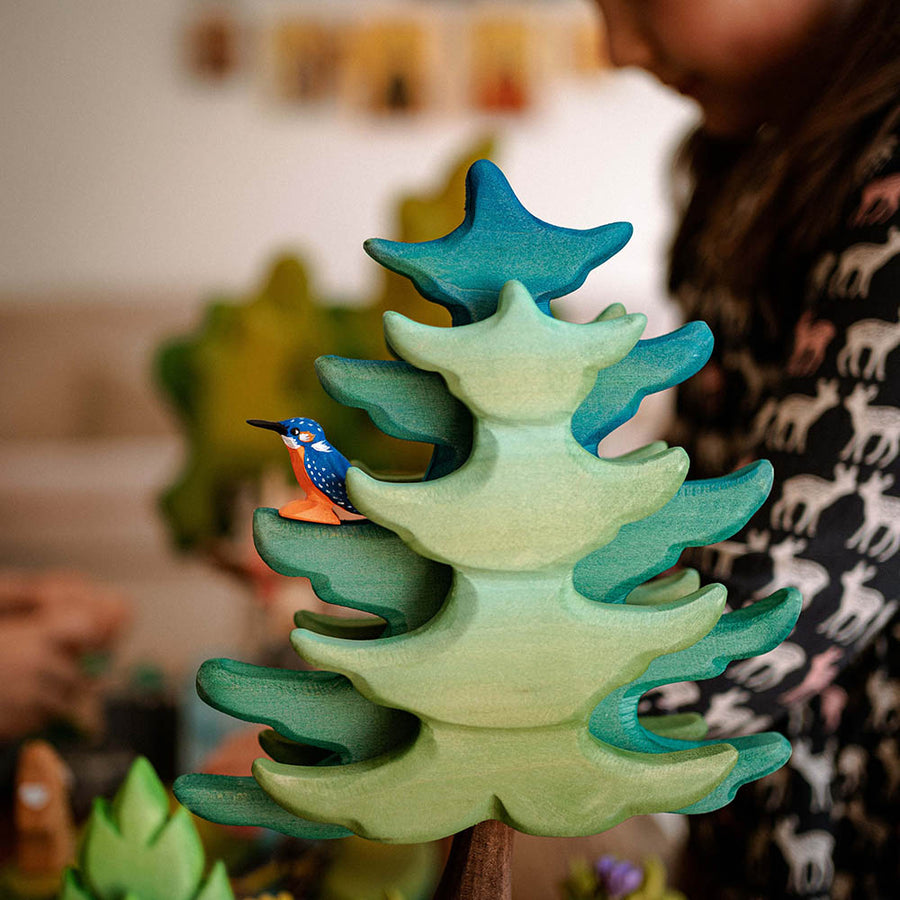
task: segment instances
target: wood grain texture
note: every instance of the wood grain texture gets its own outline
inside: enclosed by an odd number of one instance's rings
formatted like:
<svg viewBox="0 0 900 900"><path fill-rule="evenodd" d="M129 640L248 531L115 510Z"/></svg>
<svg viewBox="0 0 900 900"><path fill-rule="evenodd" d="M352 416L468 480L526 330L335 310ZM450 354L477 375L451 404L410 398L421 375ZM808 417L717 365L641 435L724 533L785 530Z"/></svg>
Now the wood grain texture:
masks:
<svg viewBox="0 0 900 900"><path fill-rule="evenodd" d="M310 576L319 595L384 618L387 630L364 638L365 622L347 626L305 617L290 639L305 661L324 670L321 696L304 680L244 671L217 682L219 708L267 722L275 731L263 739L273 758L255 760L252 778L283 813L389 843L419 842L458 833L490 819L535 835L577 836L597 833L632 815L672 810L699 811L725 804L740 784L784 762L784 740L775 735L709 741L697 717L639 719L637 702L653 686L717 674L728 660L766 651L783 639L800 607L791 591L724 617L725 587L700 584L695 572L641 584L672 564L684 547L720 540L736 532L763 501L771 483L771 467L763 461L718 480L686 483L686 453L657 442L615 460L599 459L593 441L633 413L643 396L687 377L703 364L711 346L708 329L697 322L662 338L641 342L644 318L615 305L584 326L552 318L548 301L580 284L587 270L622 244L627 232L616 225L581 233L549 226L524 211L495 167L479 164L470 172L466 222L444 239L417 245L369 244L369 251L453 312L455 328L435 328L389 312L385 317L386 339L401 361L377 366L340 358L319 364L333 391L403 439L424 438L451 454L420 483L380 480L353 466L346 475L350 501L371 521L320 533L323 526L279 522L270 511L257 514L256 543L264 559L283 574ZM309 745L333 746L341 757L303 765ZM268 824L258 797L248 799L246 824ZM234 810L216 812L215 797L198 795L205 815L234 815ZM404 715L419 726L402 741ZM370 371L372 384L353 384Z"/></svg>
<svg viewBox="0 0 900 900"><path fill-rule="evenodd" d="M557 227L536 218L522 206L502 172L488 160L478 160L469 170L466 181L466 214L460 226L440 239L412 244L376 239L365 242L365 251L385 267L409 278L422 296L449 309L454 325L463 325L489 318L496 311L498 294L511 278L523 282L544 314L550 314L550 301L576 290L592 270L618 252L630 239L633 227L624 221L584 230Z"/></svg>
<svg viewBox="0 0 900 900"><path fill-rule="evenodd" d="M512 869L511 865L514 834L513 830L501 822L494 820L487 820L465 830L454 837L450 854L440 883L432 900L512 900Z"/></svg>

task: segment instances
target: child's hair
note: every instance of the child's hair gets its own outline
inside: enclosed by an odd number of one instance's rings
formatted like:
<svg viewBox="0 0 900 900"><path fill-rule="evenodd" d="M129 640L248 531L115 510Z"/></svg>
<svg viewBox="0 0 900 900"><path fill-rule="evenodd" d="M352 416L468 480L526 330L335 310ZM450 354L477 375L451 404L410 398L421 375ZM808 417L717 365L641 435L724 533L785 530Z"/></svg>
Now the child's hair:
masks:
<svg viewBox="0 0 900 900"><path fill-rule="evenodd" d="M784 280L786 268L816 253L824 237L838 224L852 193L866 175L873 149L888 139L900 120L900 15L896 0L863 0L837 41L811 51L808 72L799 72L796 84L785 87L800 95L782 122L765 125L749 140L729 141L706 135L701 127L687 138L675 162L683 197L683 218L671 249L670 290L689 284L701 290L721 289L765 304ZM781 320L784 310L770 309L763 311ZM817 82L807 90L799 87L804 81Z"/></svg>

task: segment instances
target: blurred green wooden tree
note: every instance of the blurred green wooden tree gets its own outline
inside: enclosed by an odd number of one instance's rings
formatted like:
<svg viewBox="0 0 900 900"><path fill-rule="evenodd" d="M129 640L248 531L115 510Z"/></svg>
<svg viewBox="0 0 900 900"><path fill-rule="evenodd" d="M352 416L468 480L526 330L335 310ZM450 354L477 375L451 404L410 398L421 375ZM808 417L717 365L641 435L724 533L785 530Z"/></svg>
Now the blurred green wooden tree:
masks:
<svg viewBox="0 0 900 900"><path fill-rule="evenodd" d="M308 264L299 257L285 256L275 261L260 288L238 298L218 298L208 303L202 321L194 333L169 340L158 350L155 361L155 379L178 417L188 447L181 472L161 497L161 509L174 543L182 549L208 551L235 531L236 499L240 492L257 485L267 472L280 471L291 481L288 459L281 445L245 425L246 418L280 419L298 414L328 423L329 439L352 459L362 455L375 470L399 474L420 474L426 469L431 447L392 439L374 426L364 411L339 404L326 394L315 375L314 362L324 346L345 357L383 358L387 356L380 321L384 310L417 311L419 318L433 325L450 325L447 312L435 304L421 311L421 299L412 284L402 276L384 269L376 295L354 306L329 304L316 290ZM398 202L395 225L399 241L418 242L438 237L456 225L465 194L465 173L474 160L492 155L493 141L483 139L464 154L435 193L409 196Z"/></svg>

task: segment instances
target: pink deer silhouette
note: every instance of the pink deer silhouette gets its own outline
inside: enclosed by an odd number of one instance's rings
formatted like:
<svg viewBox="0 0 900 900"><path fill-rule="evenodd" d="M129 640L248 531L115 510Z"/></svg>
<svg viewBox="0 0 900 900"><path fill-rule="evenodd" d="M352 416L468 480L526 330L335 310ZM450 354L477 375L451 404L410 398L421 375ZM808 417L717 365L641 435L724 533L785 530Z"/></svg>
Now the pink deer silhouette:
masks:
<svg viewBox="0 0 900 900"><path fill-rule="evenodd" d="M860 204L852 219L852 225L862 225L880 224L889 220L897 211L900 206L900 172L873 181L863 189Z"/></svg>
<svg viewBox="0 0 900 900"><path fill-rule="evenodd" d="M795 376L808 376L814 374L822 363L826 350L836 333L835 325L827 320L815 320L811 311L806 311L801 317L795 328L793 351L786 368L789 374Z"/></svg>

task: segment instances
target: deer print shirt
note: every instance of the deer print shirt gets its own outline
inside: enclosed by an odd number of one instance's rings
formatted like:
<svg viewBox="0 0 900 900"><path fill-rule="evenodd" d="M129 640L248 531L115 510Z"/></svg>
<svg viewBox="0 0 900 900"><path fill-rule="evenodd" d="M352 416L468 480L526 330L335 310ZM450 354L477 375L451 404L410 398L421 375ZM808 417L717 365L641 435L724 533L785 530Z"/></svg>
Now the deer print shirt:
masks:
<svg viewBox="0 0 900 900"><path fill-rule="evenodd" d="M776 898L781 897L894 898L900 882L900 675L898 608L900 604L900 143L896 135L881 150L842 225L793 290L804 292L803 312L778 333L750 304L726 295L681 297L691 318L706 318L718 342L710 364L681 390L672 442L686 446L696 464L691 477L719 475L752 458L770 458L777 478L768 501L738 535L686 558L710 580L726 583L732 608L762 597L782 586L795 585L804 596L804 608L796 629L786 642L762 657L733 664L719 679L660 688L644 702L663 711L699 710L706 716L713 738L780 728L793 740L793 758L785 769L742 791L730 808L692 821L694 861L701 860L710 882L694 888L693 897Z"/></svg>

